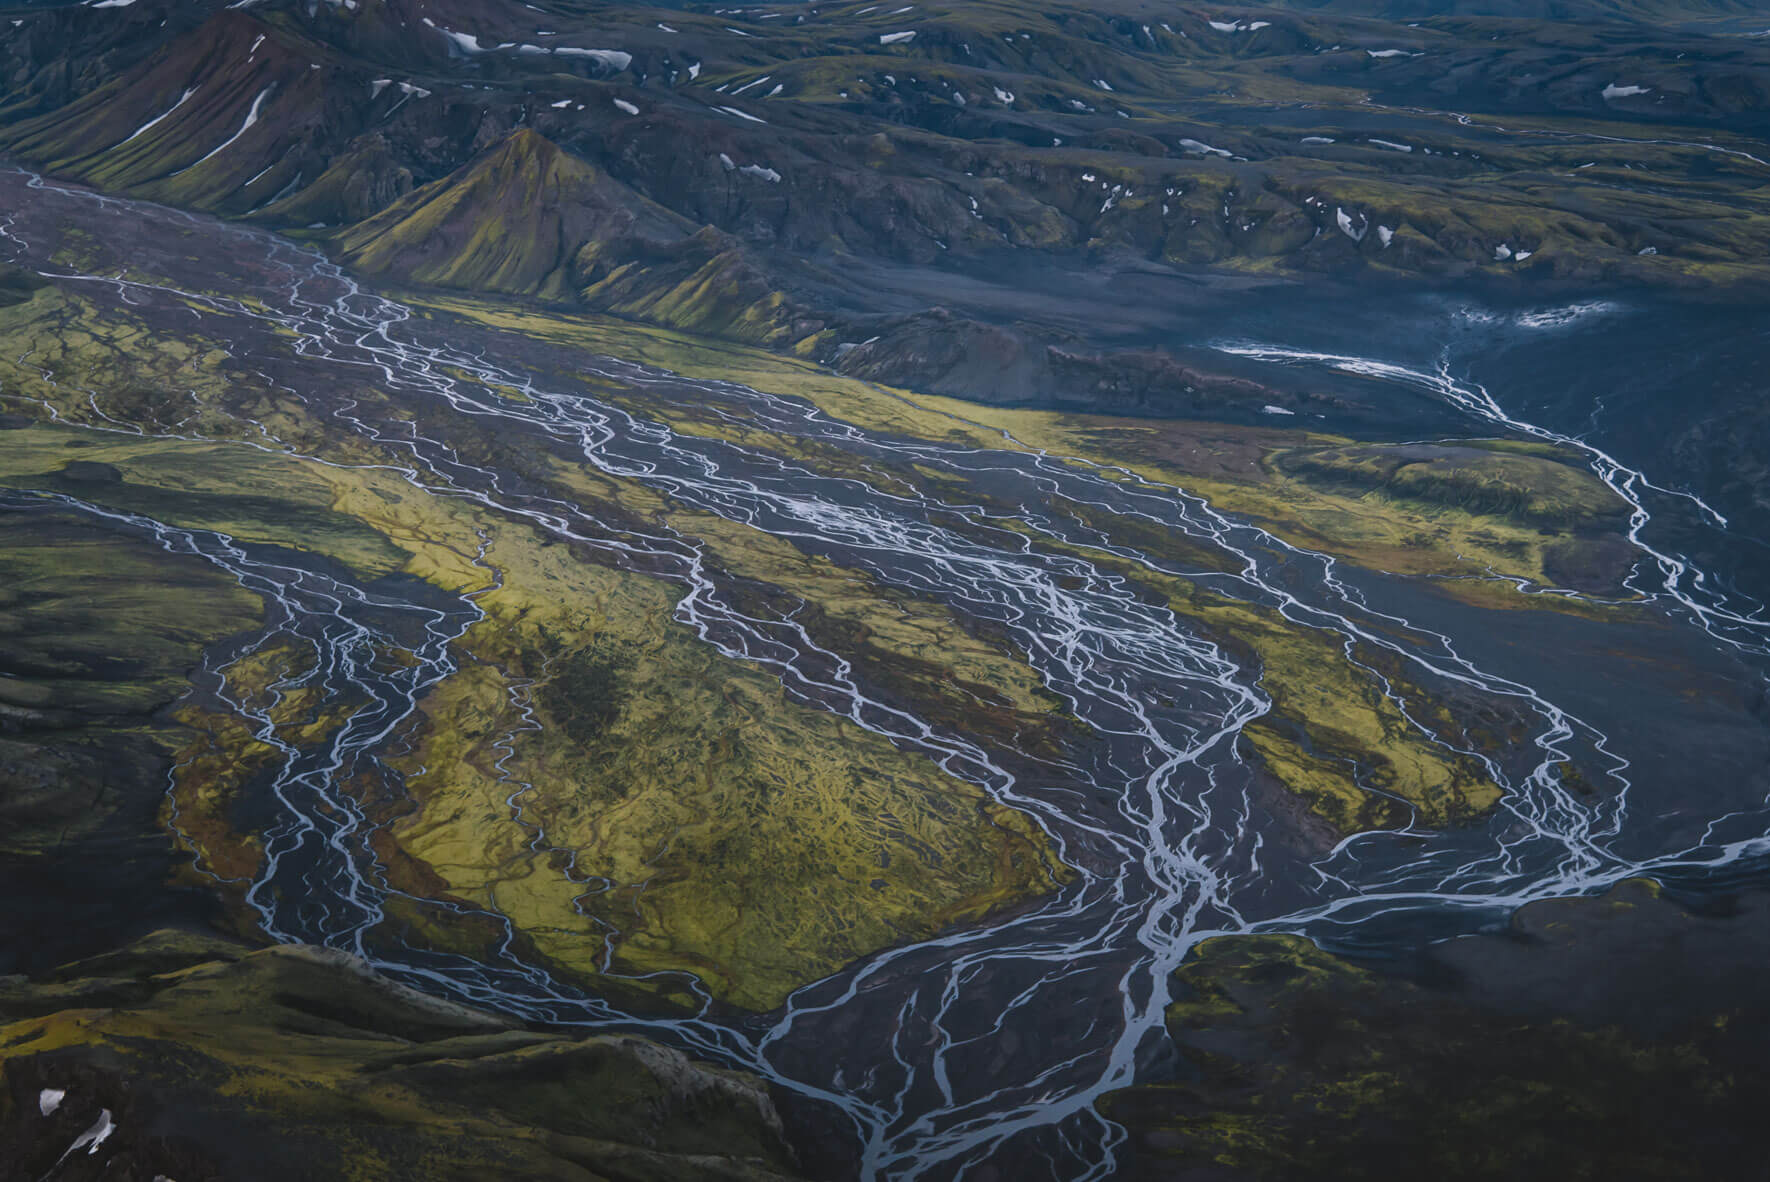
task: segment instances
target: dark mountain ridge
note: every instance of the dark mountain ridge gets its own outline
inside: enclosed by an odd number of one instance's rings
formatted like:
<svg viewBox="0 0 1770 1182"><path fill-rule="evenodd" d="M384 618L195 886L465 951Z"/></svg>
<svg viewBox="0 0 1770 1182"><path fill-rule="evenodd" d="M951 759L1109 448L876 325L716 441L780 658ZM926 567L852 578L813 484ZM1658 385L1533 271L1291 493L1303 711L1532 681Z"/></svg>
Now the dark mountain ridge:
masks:
<svg viewBox="0 0 1770 1182"><path fill-rule="evenodd" d="M975 380L974 367L937 364L942 349L857 344L890 334L929 307L892 307L869 292L881 266L999 275L1044 257L1266 284L1485 284L1521 292L1643 286L1732 301L1762 290L1770 244L1759 132L1770 117L1770 45L1693 26L1733 8L1656 6L1488 5L1402 22L1383 6L1165 7L1138 0L1029 10L994 2L719 10L569 2L542 14L513 0L265 0L248 8L139 0L123 8L21 7L0 53L0 150L22 163L113 191L327 237L352 266L413 281L565 302L812 356L881 379L952 392ZM1119 409L1193 406L1175 365L1124 357L1097 389L1142 391ZM1054 328L1057 309L1004 319L955 291L943 304L980 340ZM1106 296L1066 357L1110 351L1113 321L1142 312ZM550 145L546 178L509 165L509 142ZM1036 398L1076 384L1051 375L1030 384Z"/></svg>

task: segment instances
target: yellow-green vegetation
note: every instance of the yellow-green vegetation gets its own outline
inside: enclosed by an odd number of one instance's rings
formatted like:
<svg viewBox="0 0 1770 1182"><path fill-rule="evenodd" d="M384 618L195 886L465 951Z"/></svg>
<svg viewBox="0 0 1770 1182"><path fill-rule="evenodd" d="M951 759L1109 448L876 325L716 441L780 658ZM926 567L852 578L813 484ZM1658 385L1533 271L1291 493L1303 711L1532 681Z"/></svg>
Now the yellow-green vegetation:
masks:
<svg viewBox="0 0 1770 1182"><path fill-rule="evenodd" d="M210 938L162 931L118 952L66 968L39 985L11 979L0 992L0 1133L9 1163L34 1179L50 1171L69 1142L108 1108L115 1126L105 1150L150 1177L334 1178L362 1182L393 1178L583 1182L606 1178L765 1182L798 1174L764 1085L752 1077L698 1063L653 1042L626 1036L578 1037L529 1031L497 1016L431 998L385 980L345 955L295 946L254 952ZM56 1113L38 1112L37 1095L45 1088L64 1093Z"/></svg>
<svg viewBox="0 0 1770 1182"><path fill-rule="evenodd" d="M1546 549L1568 542L1571 531L1614 532L1624 507L1596 478L1565 456L1484 443L1445 449L1450 458L1409 461L1407 451L1304 431L1177 421L1142 421L1045 411L996 408L893 389L836 375L818 365L749 348L599 316L552 314L467 298L422 296L415 303L563 344L653 364L691 377L728 380L807 399L832 416L869 430L990 447L1043 450L1093 465L1122 466L1153 482L1185 488L1225 511L1248 517L1288 542L1329 553L1375 570L1447 577L1502 576L1555 586L1544 570ZM1488 605L1565 609L1568 600L1510 594L1498 599L1446 582L1448 593L1478 596ZM730 431L676 419L683 430Z"/></svg>
<svg viewBox="0 0 1770 1182"><path fill-rule="evenodd" d="M386 463L388 457L351 435L328 429L283 391L257 377L244 380L228 367L229 344L204 337L198 324L181 334L150 326L117 309L103 310L60 287L38 291L29 301L0 309L0 337L7 351L0 391L0 407L13 412L48 406L63 421L126 434L175 434L202 439L232 439L256 448L323 456L331 462ZM215 491L231 495L235 490L222 486Z"/></svg>
<svg viewBox="0 0 1770 1182"><path fill-rule="evenodd" d="M987 446L1036 447L1086 462L1123 465L1151 480L1185 487L1229 511L1245 513L1278 536L1376 569L1439 577L1442 590L1481 607L1615 612L1583 600L1523 595L1491 574L1556 584L1545 568L1557 549L1590 546L1618 525L1622 503L1591 475L1552 447L1495 440L1455 446L1367 445L1303 432L1209 424L1149 422L984 407L851 381L806 363L603 318L553 316L475 301L430 299L431 306L586 349L644 360L692 376L726 378L809 399L831 415L873 430ZM1372 675L1347 660L1339 637L1291 623L1273 611L1203 591L1197 584L1128 565L1104 552L1088 551L1088 558L1161 588L1175 610L1251 656L1274 703L1273 714L1246 729L1247 743L1269 771L1341 831L1404 823L1411 804L1426 824L1453 824L1486 811L1500 794L1477 760L1449 753L1408 721ZM1436 726L1447 722L1443 707L1401 679L1415 716ZM677 414L671 421L682 430L734 434L741 429Z"/></svg>
<svg viewBox="0 0 1770 1182"><path fill-rule="evenodd" d="M1002 644L984 641L965 629L949 610L879 584L866 574L841 568L825 559L808 557L784 541L706 513L672 514L671 523L683 532L704 540L721 566L735 574L762 582L802 598L844 635L844 651L856 644L877 653L880 662L901 661L904 677L915 684L918 697L939 698L950 695L952 709L976 721L977 711L1011 712L1027 725L1036 725L1039 716L1057 708L1059 702L1024 661L1008 654Z"/></svg>
<svg viewBox="0 0 1770 1182"><path fill-rule="evenodd" d="M686 968L735 1005L769 1009L791 989L879 947L935 931L1056 886L1059 872L1036 829L973 789L843 719L790 701L772 674L724 659L669 618L676 592L651 578L587 565L525 533L495 528L484 560L503 573L502 585L478 599L489 616L465 638L473 661L426 699L419 741L403 765L419 809L394 827L397 842L447 882L451 893L509 914L552 962L588 974L601 961L605 932L619 932L614 968L628 973ZM498 742L522 723L511 692L526 680L543 729L519 737L501 773ZM523 783L522 818L546 834L542 850L531 850L532 831L512 822L506 800ZM895 626L887 605L877 610L885 627Z"/></svg>
<svg viewBox="0 0 1770 1182"><path fill-rule="evenodd" d="M1361 493L1380 488L1391 499L1427 506L1459 508L1473 516L1503 518L1552 528L1609 521L1620 525L1626 518L1626 505L1587 471L1562 462L1554 452L1520 451L1487 446L1476 444L1366 444L1316 450L1300 449L1275 454L1275 465L1279 470L1326 487L1342 486Z"/></svg>
<svg viewBox="0 0 1770 1182"><path fill-rule="evenodd" d="M335 559L370 579L404 569L413 557L363 520L332 507L334 492L322 465L298 463L285 456L232 444L142 439L120 432L101 433L77 427L45 424L0 434L0 484L56 492L188 528L218 531L245 542L285 545Z"/></svg>
<svg viewBox="0 0 1770 1182"><path fill-rule="evenodd" d="M847 721L789 699L772 673L721 657L671 617L679 589L472 506L416 489L364 441L324 427L300 404L230 378L220 354L199 339L173 340L57 293L0 311L0 341L13 357L34 349L56 381L24 370L7 389L50 402L71 418L233 434L240 442L199 443L51 425L9 432L0 479L36 487L82 486L94 500L335 559L363 577L409 575L475 600L487 615L458 645L460 669L426 697L405 738L406 801L355 786L380 820L376 846L402 890L489 907L513 918L531 950L567 974L694 972L725 1002L761 1009L856 957L1055 889L1066 873L1030 821ZM1375 567L1427 575L1544 577L1545 550L1610 519L1609 495L1552 451L1507 445L1457 447L1422 456L1309 433L989 409L855 382L791 358L602 318L558 316L477 299L427 297L423 306L559 343L797 396L869 430L990 447L1039 448L1113 475L1112 464L1195 491L1296 541ZM667 525L690 537L757 602L789 606L813 636L851 657L866 682L913 701L924 716L1023 752L1058 755L1073 728L1019 654L938 606L888 589L749 528L675 506L651 491L543 451L511 456L523 473L614 519ZM1246 731L1246 751L1339 830L1401 823L1408 802L1427 824L1454 824L1490 807L1499 794L1474 761L1451 755L1420 733L1332 635L1092 550L1087 557L1141 581L1259 671L1275 710ZM253 837L230 829L230 801L268 754L234 721L193 706L181 716L193 730L174 797L180 830L214 873L240 878L258 862ZM683 409L668 412L680 430L733 436L818 467L888 482L926 479L912 467L853 470L854 458ZM354 707L293 694L279 707L286 736L313 741ZM229 671L238 691L259 696L302 656L275 645ZM440 944L493 936L410 908L403 918ZM1453 735L1455 709L1397 678L1416 716ZM507 445L463 423L454 442L502 458ZM70 439L92 467L84 479L56 462ZM647 983L663 1000L687 1000L678 977ZM1183 559L1206 570L1224 561L1193 545ZM284 448L309 449L332 464L295 459ZM96 390L94 411L70 390Z"/></svg>
<svg viewBox="0 0 1770 1182"><path fill-rule="evenodd" d="M424 701L408 767L416 807L392 827L410 882L504 911L553 963L589 976L601 966L606 933L621 932L617 970L691 969L732 1003L761 1008L859 956L1054 889L1062 874L1039 831L974 788L846 721L789 700L773 675L723 658L670 618L677 590L655 579L596 565L529 529L418 490L388 470L327 466L233 444L195 444L55 425L7 432L0 474L17 485L65 483L52 459L69 440L91 444L76 453L118 478L85 482L95 502L145 508L172 524L223 529L246 540L308 548L370 574L414 574L450 591L478 591L487 617L463 642L463 668ZM962 632L945 612L867 589L867 584L710 519L695 523L764 577L771 562L791 588L867 639L955 713L985 705L1004 717L1048 710L1028 669ZM196 730L176 787L179 827L213 873L236 878L256 865L255 844L226 828L228 802L268 753L234 721L194 709L183 716ZM624 654L619 711L604 731L584 733L550 663L601 644ZM529 678L546 727L518 738L509 776L534 784L523 810L566 855L529 850L531 836L505 802L516 786L494 768L501 740L521 721L511 695ZM285 739L310 740L339 723L351 704L315 701L310 690L284 699ZM296 655L278 645L230 670L244 695L259 696ZM625 495L628 510L663 508L649 492L601 487ZM610 885L583 901L588 876Z"/></svg>
<svg viewBox="0 0 1770 1182"><path fill-rule="evenodd" d="M1214 593L1191 580L1162 573L1100 550L1047 542L1052 548L1080 554L1101 568L1115 570L1163 595L1174 612L1193 622L1256 670L1272 711L1242 729L1242 737L1269 773L1342 833L1407 824L1411 805L1424 825L1442 826L1469 820L1491 808L1502 794L1478 760L1448 751L1402 713L1391 694L1404 695L1413 718L1454 738L1458 724L1448 706L1409 682L1403 669L1383 669L1388 693L1372 669L1388 663L1360 650L1355 664L1339 635L1294 623L1275 610Z"/></svg>

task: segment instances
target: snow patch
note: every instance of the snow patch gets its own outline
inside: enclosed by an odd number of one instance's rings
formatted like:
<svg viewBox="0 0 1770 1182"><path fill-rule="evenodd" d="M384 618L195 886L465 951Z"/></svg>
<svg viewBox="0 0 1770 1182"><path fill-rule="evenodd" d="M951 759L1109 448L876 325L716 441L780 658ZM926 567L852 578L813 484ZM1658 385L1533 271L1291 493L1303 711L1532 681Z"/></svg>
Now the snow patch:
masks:
<svg viewBox="0 0 1770 1182"><path fill-rule="evenodd" d="M438 26L430 17L425 17L422 22L437 31L464 53L473 54L478 54L486 52L485 48L481 46L476 35L452 31Z"/></svg>
<svg viewBox="0 0 1770 1182"><path fill-rule="evenodd" d="M1267 404L1262 407L1262 413L1272 415L1283 415L1290 416L1295 415L1296 412L1283 407L1271 404Z"/></svg>
<svg viewBox="0 0 1770 1182"><path fill-rule="evenodd" d="M1371 144L1391 150L1410 153L1414 150L1412 146L1372 137L1369 141Z"/></svg>
<svg viewBox="0 0 1770 1182"><path fill-rule="evenodd" d="M612 99L614 106L623 111L629 115L638 115L641 111L635 104L619 98Z"/></svg>
<svg viewBox="0 0 1770 1182"><path fill-rule="evenodd" d="M747 164L738 169L742 173L760 178L771 183L780 183L782 175L773 169L753 164Z"/></svg>
<svg viewBox="0 0 1770 1182"><path fill-rule="evenodd" d="M598 61L609 66L616 72L626 70L632 61L632 55L624 51L603 49L564 47L556 47L550 51L556 55L584 57Z"/></svg>
<svg viewBox="0 0 1770 1182"><path fill-rule="evenodd" d="M263 104L274 88L274 84L263 88L255 98L242 126L229 138L198 160L173 175L179 175L208 161L235 143L257 122Z"/></svg>
<svg viewBox="0 0 1770 1182"><path fill-rule="evenodd" d="M40 1115L45 1116L51 1115L58 1109L65 1098L67 1092L59 1089L45 1088L40 1091L38 1101Z"/></svg>
<svg viewBox="0 0 1770 1182"><path fill-rule="evenodd" d="M173 105L160 115L153 118L136 129L132 134L120 143L126 144L136 138L169 116L183 105L190 97L196 93L197 88L193 87L185 90L181 96Z"/></svg>
<svg viewBox="0 0 1770 1182"><path fill-rule="evenodd" d="M745 120L760 123L767 123L765 120L732 107L726 106L720 106L713 109L732 115Z"/></svg>
<svg viewBox="0 0 1770 1182"><path fill-rule="evenodd" d="M912 30L879 35L880 44L887 45L907 42L913 40L917 32Z"/></svg>
<svg viewBox="0 0 1770 1182"><path fill-rule="evenodd" d="M1601 93L1603 98L1608 101L1623 97L1628 97L1648 93L1653 88L1636 85L1621 85L1614 82L1604 87Z"/></svg>
<svg viewBox="0 0 1770 1182"><path fill-rule="evenodd" d="M84 1147L89 1155L95 1154L100 1146L115 1130L110 1109L103 1109L97 1120L69 1146L62 1156L63 1159Z"/></svg>

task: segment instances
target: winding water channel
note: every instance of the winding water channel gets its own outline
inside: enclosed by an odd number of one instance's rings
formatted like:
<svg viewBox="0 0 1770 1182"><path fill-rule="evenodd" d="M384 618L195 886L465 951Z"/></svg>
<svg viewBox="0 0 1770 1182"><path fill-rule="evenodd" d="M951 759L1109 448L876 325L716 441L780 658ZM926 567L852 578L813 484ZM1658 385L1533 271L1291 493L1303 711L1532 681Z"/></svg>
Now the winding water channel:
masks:
<svg viewBox="0 0 1770 1182"><path fill-rule="evenodd" d="M472 598L399 593L229 539L41 492L8 496L8 508L53 501L211 562L271 605L258 645L297 639L318 658L303 682L356 707L348 724L309 749L284 744L263 705L247 703L211 668L198 681L278 749L262 872L246 893L270 937L350 949L421 987L539 1021L637 1031L747 1069L842 1111L855 1125L868 1178L953 1178L987 1160L1016 1160L1067 1179L1108 1177L1121 1133L1092 1108L1159 1052L1169 976L1200 939L1232 932L1300 932L1343 944L1429 929L1444 936L1495 922L1526 901L1594 891L1643 872L1698 878L1770 856L1770 809L1722 790L1695 802L1636 774L1623 716L1607 719L1479 656L1450 620L1415 618L1373 577L1287 543L1183 490L1034 450L986 449L881 436L833 419L805 402L595 356L574 358L582 383L529 371L490 329L455 330L367 289L313 251L267 234L0 172L0 254L135 314L212 318L244 365L336 427L397 452L410 482L471 500L677 585L676 619L723 653L773 670L791 695L887 737L1036 818L1080 877L1056 896L992 922L886 952L801 991L763 1020L631 1015L553 978L512 951L484 960L390 948L382 929L389 888L371 847L373 825L344 783L365 774L396 775L379 761L424 691L455 669L451 644L480 616ZM1028 536L1108 550L1123 562L1186 577L1340 639L1351 662L1375 652L1423 688L1479 697L1523 721L1529 739L1504 752L1479 751L1394 699L1429 740L1478 760L1506 795L1489 823L1440 832L1421 827L1349 838L1319 859L1272 840L1236 736L1272 708L1257 673L1112 570L1028 542ZM588 466L656 490L678 505L743 523L988 625L1013 645L1098 741L1061 767L1013 757L883 700L790 615L741 606L695 538L617 523L467 459L408 417L332 394L340 375L373 383L404 404L495 422L518 438L571 446ZM1719 516L1603 451L1514 418L1503 398L1451 374L1263 342L1225 342L1241 358L1355 371L1462 407L1477 431L1504 428L1581 448L1597 474L1634 506L1631 537L1642 553L1634 580L1688 647L1748 667L1770 656L1770 623L1655 536L1654 519L1668 500ZM682 432L594 393L600 382L875 461L911 462L949 477L918 492L825 473L757 448ZM112 242L170 243L141 268L165 280L79 273L53 261L65 225ZM1226 569L1192 570L1100 530L1111 520L1150 524L1233 557ZM1571 792L1556 769L1573 757L1609 777L1602 793ZM1670 825L1668 808L1703 812Z"/></svg>

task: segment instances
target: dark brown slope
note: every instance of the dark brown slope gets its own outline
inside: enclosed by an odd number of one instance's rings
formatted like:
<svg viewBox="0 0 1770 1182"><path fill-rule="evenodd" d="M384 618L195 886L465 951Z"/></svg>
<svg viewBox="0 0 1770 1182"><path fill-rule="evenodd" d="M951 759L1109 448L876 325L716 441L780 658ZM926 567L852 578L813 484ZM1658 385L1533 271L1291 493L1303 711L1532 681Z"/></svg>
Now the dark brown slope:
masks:
<svg viewBox="0 0 1770 1182"><path fill-rule="evenodd" d="M222 12L192 33L170 42L143 64L59 110L14 124L0 132L0 151L109 191L227 214L244 214L320 173L329 155L397 101L399 94L375 94L364 70L341 65L319 46L279 32L243 13Z"/></svg>

